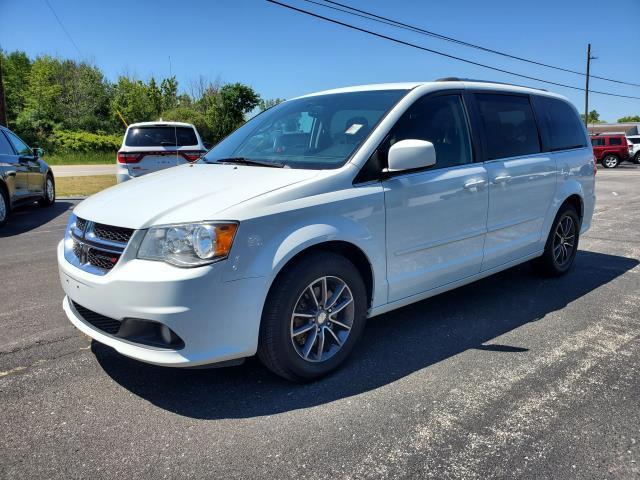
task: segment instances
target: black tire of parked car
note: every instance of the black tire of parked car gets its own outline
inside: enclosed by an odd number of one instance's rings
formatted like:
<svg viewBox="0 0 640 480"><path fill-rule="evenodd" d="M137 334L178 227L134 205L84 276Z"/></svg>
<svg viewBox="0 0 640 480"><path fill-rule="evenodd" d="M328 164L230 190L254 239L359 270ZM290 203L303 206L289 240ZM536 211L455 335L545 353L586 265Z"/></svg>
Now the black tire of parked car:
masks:
<svg viewBox="0 0 640 480"><path fill-rule="evenodd" d="M638 164L640 164L640 151L638 152L637 152L633 158L633 163Z"/></svg>
<svg viewBox="0 0 640 480"><path fill-rule="evenodd" d="M2 185L0 185L0 202L3 202L4 209L4 215L0 215L0 227L3 227L7 222L11 211L8 196L5 191Z"/></svg>
<svg viewBox="0 0 640 480"><path fill-rule="evenodd" d="M574 207L569 204L564 204L560 209L553 222L545 247L543 255L533 260L532 265L537 273L545 277L557 277L563 275L568 272L573 264L578 247L581 224L579 217ZM573 236L573 248L568 258L564 262L560 263L556 260L554 253L554 240L558 231L558 227L568 216L574 227Z"/></svg>
<svg viewBox="0 0 640 480"><path fill-rule="evenodd" d="M55 189L55 182L53 177L51 174L47 174L45 181L45 191L43 197L38 200L38 205L42 207L49 207L54 205L56 196ZM49 195L48 190L49 186L48 182L51 182L52 194L53 195Z"/></svg>
<svg viewBox="0 0 640 480"><path fill-rule="evenodd" d="M617 168L620 164L620 160L618 156L613 154L608 154L603 157L601 164L602 163L603 168Z"/></svg>
<svg viewBox="0 0 640 480"><path fill-rule="evenodd" d="M317 379L329 373L345 361L362 335L366 323L367 307L367 296L365 284L356 267L345 257L331 252L315 251L304 256L280 273L270 291L263 310L259 337L258 356L265 366L276 374L288 380L302 382ZM338 351L325 361L313 362L304 360L295 349L291 337L291 322L292 314L299 299L310 283L317 279L325 276L339 278L345 282L352 294L354 305L354 320L348 336Z"/></svg>

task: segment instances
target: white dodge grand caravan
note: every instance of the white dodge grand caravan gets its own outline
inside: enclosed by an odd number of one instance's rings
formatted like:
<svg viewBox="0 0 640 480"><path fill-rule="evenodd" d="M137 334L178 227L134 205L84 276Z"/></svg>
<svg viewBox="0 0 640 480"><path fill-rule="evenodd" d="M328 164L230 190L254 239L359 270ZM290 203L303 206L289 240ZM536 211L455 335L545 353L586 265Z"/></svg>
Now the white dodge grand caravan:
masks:
<svg viewBox="0 0 640 480"><path fill-rule="evenodd" d="M561 275L570 268L577 252L579 235L589 228L594 207L594 160L587 134L574 107L563 97L540 90L500 84L449 79L445 81L364 86L322 92L287 101L251 119L198 161L112 187L80 203L74 210L58 252L60 277L66 296L62 305L72 323L84 333L129 357L159 365L184 367L237 362L256 353L273 372L291 380L316 379L346 360L363 332L366 319L454 288L530 260L546 275Z"/></svg>

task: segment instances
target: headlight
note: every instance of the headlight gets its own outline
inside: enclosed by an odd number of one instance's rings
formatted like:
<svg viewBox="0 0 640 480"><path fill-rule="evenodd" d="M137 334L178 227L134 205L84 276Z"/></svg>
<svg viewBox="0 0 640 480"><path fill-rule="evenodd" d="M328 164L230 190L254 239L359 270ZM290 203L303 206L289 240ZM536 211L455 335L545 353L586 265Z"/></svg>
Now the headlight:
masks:
<svg viewBox="0 0 640 480"><path fill-rule="evenodd" d="M138 251L137 257L142 259L163 261L181 267L192 267L204 265L227 258L238 226L237 223L194 223L171 225L151 228L147 231Z"/></svg>

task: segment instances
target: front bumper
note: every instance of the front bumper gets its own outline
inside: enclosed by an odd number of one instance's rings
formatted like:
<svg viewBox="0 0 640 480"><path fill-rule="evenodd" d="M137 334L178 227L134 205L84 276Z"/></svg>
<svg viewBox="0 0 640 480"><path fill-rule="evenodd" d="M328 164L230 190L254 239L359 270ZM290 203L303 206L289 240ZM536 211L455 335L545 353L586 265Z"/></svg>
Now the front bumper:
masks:
<svg viewBox="0 0 640 480"><path fill-rule="evenodd" d="M64 257L63 241L58 246L58 261L60 280L66 296L63 302L63 308L69 319L78 329L97 341L112 347L123 355L145 362L165 366L185 367L212 364L254 355L257 349L259 325L268 286L266 278L249 278L228 282L223 281L224 261L200 268L182 269L160 262L123 258L107 275L99 276L86 272L70 264ZM127 318L143 319L166 325L184 341L184 347L178 350L141 345L107 334L82 319L72 302L110 318L121 321Z"/></svg>

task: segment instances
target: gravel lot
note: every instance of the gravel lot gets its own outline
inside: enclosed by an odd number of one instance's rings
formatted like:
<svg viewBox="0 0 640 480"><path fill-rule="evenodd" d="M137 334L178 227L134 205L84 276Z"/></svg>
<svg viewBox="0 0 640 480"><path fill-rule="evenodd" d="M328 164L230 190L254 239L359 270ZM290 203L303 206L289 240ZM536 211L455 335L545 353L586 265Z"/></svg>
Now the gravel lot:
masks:
<svg viewBox="0 0 640 480"><path fill-rule="evenodd" d="M26 208L17 212L0 234L0 268L2 283L0 354L0 478L364 478L640 478L640 168L626 164L613 171L600 171L597 176L598 203L592 230L582 238L574 269L562 279L538 280L526 265L372 320L359 347L344 369L324 380L299 387L277 379L252 359L239 367L209 370L162 369L128 360L75 331L63 314L54 252L74 201L60 201L51 209Z"/></svg>

